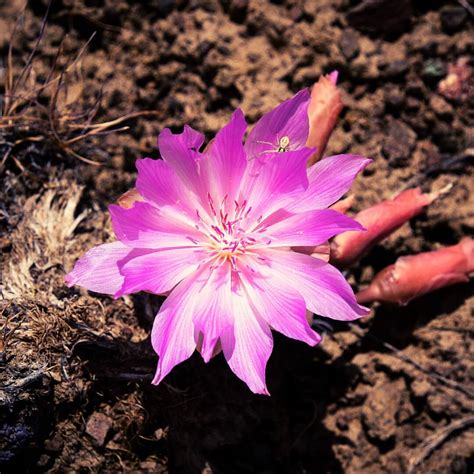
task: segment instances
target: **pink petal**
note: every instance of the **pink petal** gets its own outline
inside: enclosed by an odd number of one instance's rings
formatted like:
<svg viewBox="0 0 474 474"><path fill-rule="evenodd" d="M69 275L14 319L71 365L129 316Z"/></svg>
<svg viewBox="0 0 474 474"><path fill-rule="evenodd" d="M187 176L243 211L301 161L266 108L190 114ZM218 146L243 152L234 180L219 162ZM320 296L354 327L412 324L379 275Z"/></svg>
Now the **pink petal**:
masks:
<svg viewBox="0 0 474 474"><path fill-rule="evenodd" d="M196 287L196 306L193 319L196 331L202 335L202 345L200 351L206 364L215 353L215 349L221 335L227 330L232 330L234 315L233 304L234 296L232 290L232 271L229 263L224 263L213 270L209 273L205 273L198 289Z"/></svg>
<svg viewBox="0 0 474 474"><path fill-rule="evenodd" d="M357 174L369 164L372 160L356 155L336 155L324 159L311 166L308 171L309 187L302 196L298 196L292 204L285 208L296 212L301 212L310 210L327 208L343 196L350 188Z"/></svg>
<svg viewBox="0 0 474 474"><path fill-rule="evenodd" d="M180 134L173 134L170 130L166 128L160 134L158 138L159 151L164 161L169 164L176 174L186 187L186 192L192 192L201 198L205 198L205 193L199 178L197 160L200 154L191 147L196 144L196 140L192 140L193 134L190 135L189 128L185 128L184 132Z"/></svg>
<svg viewBox="0 0 474 474"><path fill-rule="evenodd" d="M297 150L304 147L308 136L309 126L307 112L310 96L308 89L304 89L290 99L285 101L268 113L262 116L251 131L246 142L245 149L250 160L264 156L267 151L278 149L279 140L283 137L288 137L290 140L290 150Z"/></svg>
<svg viewBox="0 0 474 474"><path fill-rule="evenodd" d="M223 333L221 337L221 342L224 355L232 371L247 384L250 390L255 393L269 395L265 380L266 365L271 354L273 346L273 340L270 328L266 322L255 313L241 287L233 292L233 302L234 326Z"/></svg>
<svg viewBox="0 0 474 474"><path fill-rule="evenodd" d="M180 219L169 213L164 209L159 209L146 202L136 202L132 208L128 209L124 209L118 206L114 205L109 206L109 211L111 215L113 228L116 235L119 240L127 245L134 247L159 249L159 248L182 247L189 247L202 238L202 234L195 228L193 221L186 221L184 218Z"/></svg>
<svg viewBox="0 0 474 474"><path fill-rule="evenodd" d="M196 281L199 277L199 272L182 281L171 293L163 304L155 319L152 330L151 339L153 347L159 358L157 370L152 383L158 385L169 372L178 364L189 358L196 348L195 335L195 331L193 321L193 315L195 302L199 296L195 290L195 285Z"/></svg>
<svg viewBox="0 0 474 474"><path fill-rule="evenodd" d="M180 248L176 249L163 249L140 257L134 258L121 266L121 272L124 278L123 285L115 295L116 297L141 291L148 291L155 294L163 294L170 290L186 277L195 271L200 264L205 261L207 255L207 251L197 248Z"/></svg>
<svg viewBox="0 0 474 474"><path fill-rule="evenodd" d="M248 217L249 223L263 216L264 217L295 200L295 194L301 195L308 186L308 181L306 169L306 162L313 150L304 148L298 151L272 154L262 158L253 160L248 167L241 186L240 201L246 201L252 209Z"/></svg>
<svg viewBox="0 0 474 474"><path fill-rule="evenodd" d="M132 249L118 241L97 246L91 249L77 261L72 271L65 276L66 284L70 287L74 285L79 285L93 292L108 294L113 294L120 288L123 283L123 277L120 273L119 268L119 263L123 263L133 256L141 255L149 250Z"/></svg>
<svg viewBox="0 0 474 474"><path fill-rule="evenodd" d="M203 134L194 129L188 125L185 125L183 130L182 139L184 143L188 148L192 150L199 151L203 143L205 138Z"/></svg>
<svg viewBox="0 0 474 474"><path fill-rule="evenodd" d="M316 258L293 252L273 249L259 252L267 261L269 268L277 278L296 289L304 298L308 309L316 314L338 320L353 320L367 314L369 310L357 304L353 291L341 273L334 267Z"/></svg>
<svg viewBox="0 0 474 474"><path fill-rule="evenodd" d="M256 230L255 234L263 233L269 240L267 245L270 247L295 246L315 246L323 243L335 235L348 230L363 230L362 226L354 220L333 210L325 209L305 212L291 215L267 227L265 221Z"/></svg>
<svg viewBox="0 0 474 474"><path fill-rule="evenodd" d="M138 172L136 186L139 193L148 201L159 206L165 206L170 205L185 209L188 213L196 208L196 199L193 199L191 194L186 192L186 188L173 169L170 164L162 160L157 160L146 158L136 161L136 165Z"/></svg>
<svg viewBox="0 0 474 474"><path fill-rule="evenodd" d="M230 122L218 132L214 140L210 149L199 162L200 170L200 174L206 181L208 185L207 188L213 198L221 202L224 197L227 196L227 202L233 207L247 163L243 145L243 138L247 125L243 114L241 110L237 109L233 114Z"/></svg>
<svg viewBox="0 0 474 474"><path fill-rule="evenodd" d="M255 259L250 264L249 268L243 268L242 273L245 277L247 293L258 313L272 328L288 337L305 342L312 346L320 342L321 338L317 333L312 330L308 323L306 315L306 304L300 293L285 282L275 277L267 267Z"/></svg>

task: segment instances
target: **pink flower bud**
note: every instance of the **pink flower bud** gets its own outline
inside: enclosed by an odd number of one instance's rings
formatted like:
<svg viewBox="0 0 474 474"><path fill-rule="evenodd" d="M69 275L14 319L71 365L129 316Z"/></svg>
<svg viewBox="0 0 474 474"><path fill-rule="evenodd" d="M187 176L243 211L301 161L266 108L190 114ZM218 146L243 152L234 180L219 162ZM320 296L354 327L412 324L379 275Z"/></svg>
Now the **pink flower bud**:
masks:
<svg viewBox="0 0 474 474"><path fill-rule="evenodd" d="M381 202L358 213L354 218L367 230L363 232L346 232L337 236L331 243L331 261L340 266L349 266L359 259L376 244L385 238L409 220L422 212L424 208L435 200L439 195L448 191L452 186L448 186L439 192L426 194L422 193L420 188L409 189L400 193L393 199Z"/></svg>
<svg viewBox="0 0 474 474"><path fill-rule="evenodd" d="M357 297L358 303L366 303L374 300L397 303L403 305L417 297L443 287L454 284L468 281L468 275L474 271L474 240L470 238L465 238L456 245L437 250L399 258L396 263L387 267L377 274L369 287L358 293Z"/></svg>
<svg viewBox="0 0 474 474"><path fill-rule="evenodd" d="M339 115L343 107L340 92L336 86L338 72L334 71L328 75L321 76L317 83L313 86L308 112L310 128L308 138L306 144L307 147L316 147L317 151L308 162L309 167L322 157L328 141L337 121Z"/></svg>
<svg viewBox="0 0 474 474"><path fill-rule="evenodd" d="M292 247L292 250L301 253L317 258L326 262L329 262L330 252L330 246L328 242L323 243L317 246L312 246Z"/></svg>
<svg viewBox="0 0 474 474"><path fill-rule="evenodd" d="M128 190L117 199L117 204L121 207L125 209L129 209L133 207L134 203L138 201L143 201L142 197L138 192L136 188L131 188L133 189Z"/></svg>
<svg viewBox="0 0 474 474"><path fill-rule="evenodd" d="M352 207L354 200L354 195L349 195L349 196L340 200L331 206L330 205L330 209L332 209L344 214Z"/></svg>

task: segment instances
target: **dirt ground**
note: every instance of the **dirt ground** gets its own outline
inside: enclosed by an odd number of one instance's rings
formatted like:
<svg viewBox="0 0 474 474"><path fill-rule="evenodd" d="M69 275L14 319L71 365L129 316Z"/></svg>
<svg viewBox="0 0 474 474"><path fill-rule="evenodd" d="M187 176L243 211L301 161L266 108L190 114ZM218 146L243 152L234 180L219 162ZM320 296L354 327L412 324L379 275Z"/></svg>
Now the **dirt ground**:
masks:
<svg viewBox="0 0 474 474"><path fill-rule="evenodd" d="M372 314L352 326L337 322L315 349L277 335L267 372L271 397L255 396L231 372L220 355L206 365L197 354L177 368L158 389L149 383L157 362L149 341L150 326L162 299L144 294L115 300L64 285L64 275L86 248L113 239L106 206L134 184L136 158L157 155L156 136L164 126L178 131L186 122L211 137L228 119L234 107L242 107L250 122L323 74L338 68L345 106L327 154L351 151L375 159L354 186L354 212L416 183L433 190L454 182L452 191L370 253L348 276L355 289L368 283L376 272L402 255L450 245L473 232L473 98L472 75L456 93L440 92L440 84L458 61L472 67L474 40L468 3L410 0L273 0L147 0L52 0L44 31L40 32L47 6L44 0L30 1L10 40L23 1L0 0L0 81L3 95L12 70L20 86L15 91L19 103L7 105L12 118L0 117L0 243L1 247L0 344L0 472L357 473L473 473L474 467L473 281L435 292L404 307L374 305ZM125 116L124 120L108 128L90 126ZM56 76L57 81L37 94L38 88ZM86 51L80 51L95 31ZM129 129L101 134L128 125Z"/></svg>

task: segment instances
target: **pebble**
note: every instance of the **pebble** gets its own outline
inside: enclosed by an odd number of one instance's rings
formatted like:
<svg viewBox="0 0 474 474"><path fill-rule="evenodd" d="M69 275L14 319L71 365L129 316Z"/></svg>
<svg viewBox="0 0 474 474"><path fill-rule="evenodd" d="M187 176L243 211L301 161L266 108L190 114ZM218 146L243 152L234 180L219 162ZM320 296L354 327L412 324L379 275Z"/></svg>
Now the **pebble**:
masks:
<svg viewBox="0 0 474 474"><path fill-rule="evenodd" d="M92 437L93 441L96 446L103 446L106 438L112 426L112 421L109 417L102 413L98 412L94 412L89 418L86 425L86 433Z"/></svg>
<svg viewBox="0 0 474 474"><path fill-rule="evenodd" d="M388 128L387 135L383 143L382 150L383 155L388 159L393 166L402 166L410 156L415 146L416 140L416 135L414 131L404 123L398 120L393 120Z"/></svg>
<svg viewBox="0 0 474 474"><path fill-rule="evenodd" d="M386 442L395 436L396 426L396 416L400 403L402 382L388 382L371 390L362 408L362 423L369 438L376 439L382 442Z"/></svg>
<svg viewBox="0 0 474 474"><path fill-rule="evenodd" d="M346 28L343 33L339 44L341 51L346 59L350 60L358 56L360 49L357 34L352 30Z"/></svg>
<svg viewBox="0 0 474 474"><path fill-rule="evenodd" d="M406 74L409 69L409 65L408 61L401 59L403 60L396 60L391 62L387 64L382 63L379 67L382 71L384 77L389 79L400 78Z"/></svg>
<svg viewBox="0 0 474 474"><path fill-rule="evenodd" d="M468 14L465 8L461 6L454 5L450 5L442 9L440 15L441 19L441 23L443 30L447 33L454 33L462 29L467 20Z"/></svg>
<svg viewBox="0 0 474 474"><path fill-rule="evenodd" d="M433 111L441 118L446 119L451 119L453 116L454 110L452 106L448 102L438 95L433 95L430 100L430 106Z"/></svg>
<svg viewBox="0 0 474 474"><path fill-rule="evenodd" d="M230 16L231 20L237 23L243 23L246 19L249 1L247 0L232 0L230 4L229 11Z"/></svg>
<svg viewBox="0 0 474 474"><path fill-rule="evenodd" d="M424 80L428 82L437 82L446 76L447 68L445 64L439 59L432 59L428 60L424 63L421 75Z"/></svg>
<svg viewBox="0 0 474 474"><path fill-rule="evenodd" d="M349 23L357 29L375 34L390 36L398 35L404 31L409 27L412 13L412 7L411 0L363 0L348 11L347 18Z"/></svg>

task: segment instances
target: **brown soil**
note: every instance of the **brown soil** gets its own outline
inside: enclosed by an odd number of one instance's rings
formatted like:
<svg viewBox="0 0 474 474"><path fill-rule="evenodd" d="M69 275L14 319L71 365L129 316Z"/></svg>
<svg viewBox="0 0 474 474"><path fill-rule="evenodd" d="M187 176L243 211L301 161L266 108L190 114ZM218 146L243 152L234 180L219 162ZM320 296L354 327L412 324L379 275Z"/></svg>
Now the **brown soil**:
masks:
<svg viewBox="0 0 474 474"><path fill-rule="evenodd" d="M54 0L26 89L43 84L62 40L58 69L72 60L93 32L97 32L85 54L66 76L56 104L60 111L93 106L102 90L95 122L103 122L134 111L154 111L152 115L122 122L129 130L75 142L73 154L62 145L78 131L65 120L59 141L45 126L23 124L0 129L1 188L0 193L1 292L0 387L0 469L4 472L107 472L338 473L471 473L474 469L473 360L473 283L457 285L419 299L405 307L375 306L372 315L352 326L337 323L316 349L277 336L267 375L272 397L254 396L230 371L220 355L206 365L196 355L178 367L158 389L149 383L156 361L148 340L151 323L162 299L144 294L117 300L64 286L63 275L87 248L112 238L106 207L134 183L134 159L156 155L156 134L165 126L177 130L187 122L210 136L226 122L234 107L242 107L251 122L302 87L311 85L320 74L339 69L346 107L331 142L329 153L350 151L374 157L374 163L355 184L356 211L414 183L435 189L454 181L453 191L378 247L348 275L355 287L369 282L374 273L401 255L452 244L474 231L472 147L473 93L467 86L459 100L439 95L438 84L447 74L448 65L473 54L472 19L460 2L320 0L244 0L198 1ZM16 78L36 42L47 4L38 0L30 2L13 41L12 57ZM5 82L10 35L23 2L0 0L0 80ZM19 116L41 114L41 107L51 103L51 92L46 90L40 102L19 110ZM78 156L103 163L100 167L84 163Z"/></svg>

